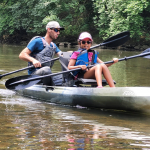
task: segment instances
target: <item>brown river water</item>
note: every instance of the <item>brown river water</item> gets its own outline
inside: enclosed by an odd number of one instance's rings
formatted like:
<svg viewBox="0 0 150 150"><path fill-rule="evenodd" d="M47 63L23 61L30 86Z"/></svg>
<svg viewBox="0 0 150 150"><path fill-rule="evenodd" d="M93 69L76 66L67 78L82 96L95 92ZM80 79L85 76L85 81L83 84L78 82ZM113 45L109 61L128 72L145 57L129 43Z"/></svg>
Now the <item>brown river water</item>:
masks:
<svg viewBox="0 0 150 150"><path fill-rule="evenodd" d="M150 114L120 111L115 110L93 109L85 108L78 106L76 107L62 106L23 97L17 95L12 91L5 89L5 81L13 77L27 74L27 71L23 71L7 76L3 77L0 81L0 145L0 149L5 150L5 149L20 150L98 150L102 149L111 150L121 149L128 150L150 150ZM117 82L116 87L133 86L150 86L150 59L139 58L135 58L127 61L120 62L110 67L109 68L113 78ZM2 74L26 67L27 63L19 59L18 56L20 52L25 46L5 45L0 45L0 74ZM99 56L104 62L109 61L115 57L120 58L140 54L140 52L134 51L134 52L104 49L106 50L97 49L99 52ZM60 71L60 66L59 61L56 61L52 71L56 72ZM59 48L64 51L75 50L78 48L68 48L61 47Z"/></svg>

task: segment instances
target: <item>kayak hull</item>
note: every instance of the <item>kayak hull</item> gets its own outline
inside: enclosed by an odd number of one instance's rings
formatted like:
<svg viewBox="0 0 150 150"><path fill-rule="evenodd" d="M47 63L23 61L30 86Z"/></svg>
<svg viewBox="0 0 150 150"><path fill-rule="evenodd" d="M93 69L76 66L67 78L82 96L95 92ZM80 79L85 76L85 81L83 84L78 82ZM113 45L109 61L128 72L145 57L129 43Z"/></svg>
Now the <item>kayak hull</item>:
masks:
<svg viewBox="0 0 150 150"><path fill-rule="evenodd" d="M102 88L80 87L67 87L51 86L35 85L28 88L21 90L17 91L18 94L23 96L28 97L39 100L57 104L66 105L76 106L78 105L84 107L100 108L109 109L125 110L130 111L148 111L149 113L150 107L150 88L148 87L118 87L114 88L106 87Z"/></svg>

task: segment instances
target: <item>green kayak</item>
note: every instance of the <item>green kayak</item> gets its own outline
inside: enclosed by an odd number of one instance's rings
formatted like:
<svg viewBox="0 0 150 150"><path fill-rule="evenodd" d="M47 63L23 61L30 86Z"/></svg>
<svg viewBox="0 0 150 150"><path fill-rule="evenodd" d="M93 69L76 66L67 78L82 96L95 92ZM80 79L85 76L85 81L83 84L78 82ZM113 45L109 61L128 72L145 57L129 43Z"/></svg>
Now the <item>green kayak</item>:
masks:
<svg viewBox="0 0 150 150"><path fill-rule="evenodd" d="M18 94L23 96L48 102L57 104L66 105L76 106L78 105L84 107L100 108L109 109L123 110L130 111L147 111L147 113L150 109L150 88L148 87L117 87L113 88L107 87L100 88L90 87L71 87L53 86L35 85L28 88L21 90L16 91Z"/></svg>

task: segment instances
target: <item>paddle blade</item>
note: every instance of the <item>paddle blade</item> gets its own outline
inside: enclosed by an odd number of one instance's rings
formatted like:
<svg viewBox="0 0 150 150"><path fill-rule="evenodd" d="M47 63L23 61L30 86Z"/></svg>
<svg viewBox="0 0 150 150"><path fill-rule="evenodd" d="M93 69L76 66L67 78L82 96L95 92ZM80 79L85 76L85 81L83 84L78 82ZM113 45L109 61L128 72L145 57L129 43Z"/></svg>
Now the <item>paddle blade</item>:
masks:
<svg viewBox="0 0 150 150"><path fill-rule="evenodd" d="M145 50L140 54L145 53L146 53L150 52L150 48L149 48ZM150 55L145 55L147 56L143 56L143 58L146 58L150 59Z"/></svg>
<svg viewBox="0 0 150 150"><path fill-rule="evenodd" d="M38 83L41 79L37 79L32 81L24 81L24 80L32 78L39 77L38 75L23 75L25 76L21 76L13 78L12 78L6 81L5 86L7 89L14 90L19 90L27 88ZM22 81L21 83L19 82ZM13 84L14 83L16 84ZM13 85L10 85L11 84Z"/></svg>
<svg viewBox="0 0 150 150"><path fill-rule="evenodd" d="M116 35L115 35L104 41L101 45L102 46L112 47L116 47L123 44L128 40L130 36L130 32L128 31L124 31L126 32L122 32Z"/></svg>

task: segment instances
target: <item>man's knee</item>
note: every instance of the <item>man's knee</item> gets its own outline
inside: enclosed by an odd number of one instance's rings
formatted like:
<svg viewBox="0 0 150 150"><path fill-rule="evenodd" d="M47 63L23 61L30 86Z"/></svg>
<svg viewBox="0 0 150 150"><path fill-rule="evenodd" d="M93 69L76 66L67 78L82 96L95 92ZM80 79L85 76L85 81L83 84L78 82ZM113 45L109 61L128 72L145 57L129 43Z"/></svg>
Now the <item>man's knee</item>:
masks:
<svg viewBox="0 0 150 150"><path fill-rule="evenodd" d="M43 67L42 74L43 72L43 75L51 74L52 73L50 67L46 66L47 67Z"/></svg>
<svg viewBox="0 0 150 150"><path fill-rule="evenodd" d="M40 75L44 75L51 74L52 73L50 67L46 66L44 67L43 67L37 70L34 74Z"/></svg>

